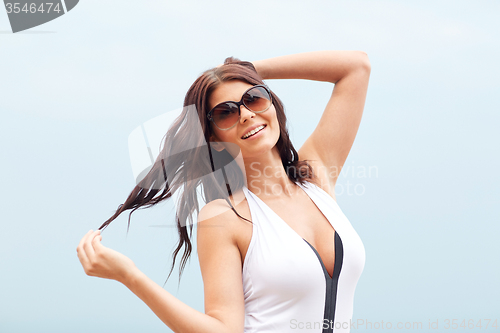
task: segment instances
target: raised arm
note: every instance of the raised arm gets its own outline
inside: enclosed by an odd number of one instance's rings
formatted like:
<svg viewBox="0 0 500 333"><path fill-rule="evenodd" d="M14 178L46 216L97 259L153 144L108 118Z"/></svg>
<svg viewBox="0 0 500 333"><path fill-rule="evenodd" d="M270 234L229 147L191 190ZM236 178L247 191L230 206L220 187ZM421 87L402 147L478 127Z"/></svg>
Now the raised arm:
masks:
<svg viewBox="0 0 500 333"><path fill-rule="evenodd" d="M360 51L318 51L284 56L262 60L252 62L263 79L304 79L334 83L334 89L317 126L313 132L298 151L300 160L313 160L312 164L314 169L318 174L322 187L334 197L334 187L343 166L352 146L360 124L365 102L371 68L367 53Z"/></svg>

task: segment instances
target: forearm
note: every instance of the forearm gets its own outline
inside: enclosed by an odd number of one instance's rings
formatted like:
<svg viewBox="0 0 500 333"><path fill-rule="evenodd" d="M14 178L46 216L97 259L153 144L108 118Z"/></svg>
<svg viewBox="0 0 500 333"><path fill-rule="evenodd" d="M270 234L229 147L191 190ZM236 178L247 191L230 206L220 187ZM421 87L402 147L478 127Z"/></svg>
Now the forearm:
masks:
<svg viewBox="0 0 500 333"><path fill-rule="evenodd" d="M175 332L183 333L186 332L206 332L223 333L228 332L227 327L220 320L200 312L187 305L172 295L149 278L143 273L137 269L128 276L122 283L136 295L171 329Z"/></svg>
<svg viewBox="0 0 500 333"><path fill-rule="evenodd" d="M329 82L335 83L352 72L361 69L369 69L370 65L367 54L361 51L352 51L334 50L332 51L321 51L302 53L271 58L263 60L252 61L258 72L264 80L269 79L304 79Z"/></svg>

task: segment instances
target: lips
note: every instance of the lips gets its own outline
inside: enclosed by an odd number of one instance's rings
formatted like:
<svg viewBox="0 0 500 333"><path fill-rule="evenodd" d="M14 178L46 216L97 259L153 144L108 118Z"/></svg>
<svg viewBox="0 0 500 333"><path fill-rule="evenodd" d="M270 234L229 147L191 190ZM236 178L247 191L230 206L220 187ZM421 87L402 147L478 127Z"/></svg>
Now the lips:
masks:
<svg viewBox="0 0 500 333"><path fill-rule="evenodd" d="M258 125L254 126L253 126L240 138L244 140L258 133L264 129L267 125L263 124Z"/></svg>

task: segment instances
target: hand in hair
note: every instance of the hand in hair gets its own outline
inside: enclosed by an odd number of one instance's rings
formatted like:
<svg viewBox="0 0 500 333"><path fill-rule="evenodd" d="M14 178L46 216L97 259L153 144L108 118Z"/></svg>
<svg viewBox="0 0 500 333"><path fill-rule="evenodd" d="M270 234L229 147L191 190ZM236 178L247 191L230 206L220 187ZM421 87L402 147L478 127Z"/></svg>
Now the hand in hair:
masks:
<svg viewBox="0 0 500 333"><path fill-rule="evenodd" d="M118 252L106 247L101 244L102 237L99 230L93 232L90 230L81 240L77 248L77 254L86 274L92 276L109 279L116 280L123 283L132 270L136 268L136 267L132 260L124 255Z"/></svg>
<svg viewBox="0 0 500 333"><path fill-rule="evenodd" d="M224 60L224 63L218 65L214 68L218 68L224 65L226 65L231 64L244 66L256 71L256 69L253 63L248 61L243 61L237 58L233 57L229 57Z"/></svg>

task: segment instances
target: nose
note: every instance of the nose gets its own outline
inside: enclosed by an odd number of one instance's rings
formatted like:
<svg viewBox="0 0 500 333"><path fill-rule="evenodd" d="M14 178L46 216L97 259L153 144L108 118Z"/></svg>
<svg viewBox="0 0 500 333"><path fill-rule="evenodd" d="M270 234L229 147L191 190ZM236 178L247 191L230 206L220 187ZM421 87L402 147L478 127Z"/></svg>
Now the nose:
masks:
<svg viewBox="0 0 500 333"><path fill-rule="evenodd" d="M240 119L241 125L249 119L255 117L255 113L248 109L243 105L241 105L240 108Z"/></svg>

